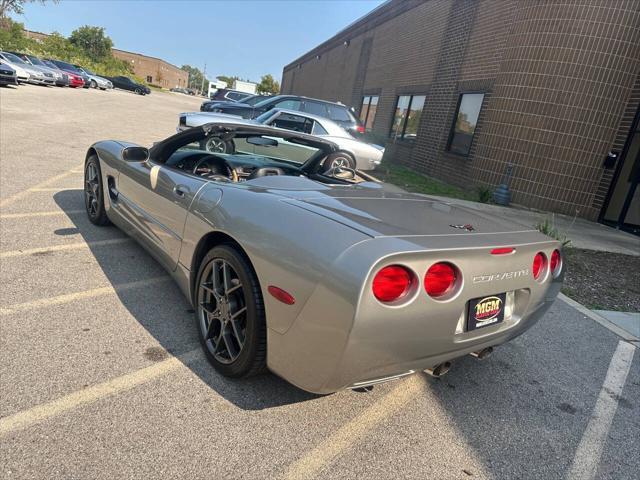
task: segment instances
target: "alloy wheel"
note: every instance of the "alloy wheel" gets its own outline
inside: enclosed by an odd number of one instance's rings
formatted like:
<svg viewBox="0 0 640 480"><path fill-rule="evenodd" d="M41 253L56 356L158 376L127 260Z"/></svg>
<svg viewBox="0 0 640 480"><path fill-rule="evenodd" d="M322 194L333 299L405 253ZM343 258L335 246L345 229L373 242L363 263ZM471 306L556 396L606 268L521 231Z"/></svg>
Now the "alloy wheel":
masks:
<svg viewBox="0 0 640 480"><path fill-rule="evenodd" d="M226 146L224 141L219 138L215 137L210 137L206 142L205 147L206 151L213 153L226 153Z"/></svg>
<svg viewBox="0 0 640 480"><path fill-rule="evenodd" d="M338 157L334 159L333 159L331 163L330 168L351 168L350 161L345 157Z"/></svg>
<svg viewBox="0 0 640 480"><path fill-rule="evenodd" d="M245 303L244 288L237 273L230 263L220 258L214 258L204 269L198 289L198 315L200 327L204 338L207 350L220 362L224 364L233 363L240 355L245 344L247 323L247 307Z"/></svg>
<svg viewBox="0 0 640 480"><path fill-rule="evenodd" d="M98 213L99 180L98 171L95 164L91 162L89 162L86 167L85 172L85 204L87 211L91 217L96 217Z"/></svg>

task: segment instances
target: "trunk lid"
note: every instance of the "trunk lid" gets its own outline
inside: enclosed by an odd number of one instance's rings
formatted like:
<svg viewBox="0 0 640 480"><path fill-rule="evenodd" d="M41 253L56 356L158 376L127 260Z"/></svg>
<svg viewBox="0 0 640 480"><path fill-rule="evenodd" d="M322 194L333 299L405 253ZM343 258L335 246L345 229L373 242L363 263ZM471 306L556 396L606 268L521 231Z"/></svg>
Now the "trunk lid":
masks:
<svg viewBox="0 0 640 480"><path fill-rule="evenodd" d="M287 201L307 210L344 224L373 237L398 236L422 236L479 235L524 232L534 231L531 226L503 219L494 214L457 206L418 195L408 194L388 194L384 196L355 197L351 196L328 196L292 199Z"/></svg>

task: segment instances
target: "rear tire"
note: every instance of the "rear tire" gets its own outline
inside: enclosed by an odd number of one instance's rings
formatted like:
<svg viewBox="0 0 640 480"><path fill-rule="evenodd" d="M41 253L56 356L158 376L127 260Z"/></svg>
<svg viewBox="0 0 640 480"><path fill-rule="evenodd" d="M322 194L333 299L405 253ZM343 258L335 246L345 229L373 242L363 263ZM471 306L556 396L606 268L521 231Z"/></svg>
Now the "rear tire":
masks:
<svg viewBox="0 0 640 480"><path fill-rule="evenodd" d="M94 224L100 226L105 226L111 223L107 216L104 201L104 191L100 166L98 158L95 154L90 156L85 165L84 184L84 189L85 207L90 221Z"/></svg>
<svg viewBox="0 0 640 480"><path fill-rule="evenodd" d="M194 291L195 314L200 340L207 358L214 368L224 376L235 378L248 377L264 372L266 368L266 323L263 299L256 275L247 259L233 245L220 245L209 251L200 264Z"/></svg>
<svg viewBox="0 0 640 480"><path fill-rule="evenodd" d="M225 141L217 137L210 137L200 142L200 148L210 153L218 153L233 154L235 151L235 144L231 141Z"/></svg>

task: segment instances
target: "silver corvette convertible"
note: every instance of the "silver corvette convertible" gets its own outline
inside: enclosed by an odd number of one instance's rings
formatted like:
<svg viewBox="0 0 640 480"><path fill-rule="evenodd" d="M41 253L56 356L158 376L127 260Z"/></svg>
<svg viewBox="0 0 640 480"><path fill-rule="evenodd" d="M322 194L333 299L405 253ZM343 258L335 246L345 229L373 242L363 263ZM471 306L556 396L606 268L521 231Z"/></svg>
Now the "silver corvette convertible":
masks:
<svg viewBox="0 0 640 480"><path fill-rule="evenodd" d="M559 243L530 228L485 214L452 206L424 196L391 192L364 172L330 165L339 146L322 138L265 126L211 123L181 132L148 148L121 141L100 141L88 149L85 166L85 204L90 221L97 225L114 224L139 241L171 274L195 309L196 324L206 356L219 372L230 377L245 377L268 369L304 390L319 393L369 386L424 370L436 376L445 373L452 359L469 354L482 358L496 346L524 333L546 312L562 286L563 262ZM211 135L243 147L235 154L213 154L200 147ZM291 144L306 147L307 158L290 158Z"/></svg>

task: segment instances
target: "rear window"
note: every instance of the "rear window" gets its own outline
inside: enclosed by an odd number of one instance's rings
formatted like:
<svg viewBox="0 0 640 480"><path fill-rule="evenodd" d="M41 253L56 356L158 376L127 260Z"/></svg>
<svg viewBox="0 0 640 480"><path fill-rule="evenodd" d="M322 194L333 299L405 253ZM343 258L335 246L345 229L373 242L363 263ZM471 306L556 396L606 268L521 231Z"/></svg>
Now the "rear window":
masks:
<svg viewBox="0 0 640 480"><path fill-rule="evenodd" d="M327 117L327 110L326 105L322 103L309 101L305 101L304 110L305 112L323 117Z"/></svg>
<svg viewBox="0 0 640 480"><path fill-rule="evenodd" d="M330 119L338 122L352 122L353 120L350 115L346 107L335 105L328 105L328 111Z"/></svg>

